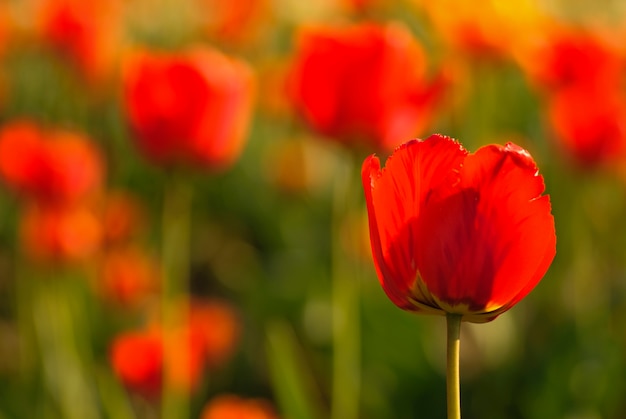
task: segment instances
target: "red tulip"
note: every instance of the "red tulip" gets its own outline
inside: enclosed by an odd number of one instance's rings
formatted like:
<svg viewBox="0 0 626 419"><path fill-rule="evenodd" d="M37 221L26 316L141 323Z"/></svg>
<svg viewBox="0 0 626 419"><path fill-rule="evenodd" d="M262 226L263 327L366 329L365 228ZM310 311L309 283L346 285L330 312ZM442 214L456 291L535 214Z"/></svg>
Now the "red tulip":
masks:
<svg viewBox="0 0 626 419"><path fill-rule="evenodd" d="M167 166L179 164L216 169L223 168L234 162L243 149L251 116L254 90L254 83L250 68L244 63L207 48L197 48L180 53L161 53L147 52L134 54L127 62L124 81L126 112L139 148L154 162Z"/></svg>
<svg viewBox="0 0 626 419"><path fill-rule="evenodd" d="M366 159L362 168L362 178L368 210L372 251L379 279L389 298L402 309L425 313L444 314L449 313L460 314L465 322L489 322L513 306L531 291L545 274L556 253L555 227L548 195L543 195L544 183L533 160L527 151L511 143L504 146L491 145L480 148L476 153L469 153L453 139L439 135L434 135L423 141L414 140L400 146L388 160L386 168L381 169L379 159L373 155Z"/></svg>
<svg viewBox="0 0 626 419"><path fill-rule="evenodd" d="M8 186L35 200L46 203L65 204L81 201L98 190L104 177L104 168L102 156L91 140L82 134L64 131L45 131L33 123L25 121L17 121L5 125L0 131L0 174Z"/></svg>
<svg viewBox="0 0 626 419"><path fill-rule="evenodd" d="M116 56L120 49L122 22L122 3L115 0L99 0L87 2L80 0L41 0L37 10L38 14L37 29L43 43L49 45L73 65L87 81L99 83L114 70Z"/></svg>
<svg viewBox="0 0 626 419"><path fill-rule="evenodd" d="M40 262L65 263L72 263L86 261L95 255L100 246L102 234L102 227L96 214L90 209L85 206L74 206L66 207L30 205L21 213L20 228L20 239L25 252L31 259Z"/></svg>
<svg viewBox="0 0 626 419"><path fill-rule="evenodd" d="M533 84L542 90L550 92L560 89L582 84L590 85L615 86L619 85L624 68L624 64L621 52L605 38L593 32L561 25L554 25L546 29L544 37L530 44L518 58L522 67Z"/></svg>
<svg viewBox="0 0 626 419"><path fill-rule="evenodd" d="M233 394L223 394L214 398L206 404L201 414L201 419L277 419L278 417L270 403L263 399L248 399L242 398Z"/></svg>
<svg viewBox="0 0 626 419"><path fill-rule="evenodd" d="M435 81L428 80L426 58L421 46L404 26L397 24L383 26L374 24L362 24L348 27L309 28L301 33L288 84L289 94L296 108L310 126L321 134L346 142L360 141L386 148L395 148L397 139L418 135L432 120L436 103L441 96L443 85L442 78L438 77Z"/></svg>
<svg viewBox="0 0 626 419"><path fill-rule="evenodd" d="M569 88L560 90L549 97L547 116L556 140L558 144L575 163L584 168L593 168L604 164L608 165L617 163L624 158L626 150L626 101L620 92L615 89L600 89L585 85L577 85Z"/></svg>
<svg viewBox="0 0 626 419"><path fill-rule="evenodd" d="M136 246L126 245L107 251L102 258L102 266L97 289L106 300L122 307L131 308L137 307L153 296L158 287L159 279L159 274L156 262L142 249Z"/></svg>
<svg viewBox="0 0 626 419"><path fill-rule="evenodd" d="M116 337L111 346L110 355L112 367L119 379L129 388L148 397L157 397L161 391L163 368L163 348L161 335L157 331L127 332Z"/></svg>

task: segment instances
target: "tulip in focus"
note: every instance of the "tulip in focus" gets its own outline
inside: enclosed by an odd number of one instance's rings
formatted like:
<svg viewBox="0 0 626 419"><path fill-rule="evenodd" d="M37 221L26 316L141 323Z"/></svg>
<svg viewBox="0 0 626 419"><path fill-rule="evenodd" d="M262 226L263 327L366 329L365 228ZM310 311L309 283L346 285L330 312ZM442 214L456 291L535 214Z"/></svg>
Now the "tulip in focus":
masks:
<svg viewBox="0 0 626 419"><path fill-rule="evenodd" d="M288 91L294 106L308 124L318 133L346 143L362 143L389 150L397 145L397 139L411 137L422 132L432 121L445 84L442 76L428 77L426 56L421 46L413 37L407 28L400 24L381 25L369 23L342 27L310 27L303 29L297 41L295 56L288 83Z"/></svg>
<svg viewBox="0 0 626 419"><path fill-rule="evenodd" d="M544 183L533 160L527 151L513 144L484 146L474 153L468 153L456 140L440 135L434 135L423 141L411 141L398 147L382 170L378 158L372 155L365 160L361 171L368 211L372 252L380 283L392 302L403 309L416 312L445 315L449 313L459 315L464 322L489 322L511 308L531 291L545 274L555 255L556 237L549 196L543 195Z"/></svg>
<svg viewBox="0 0 626 419"><path fill-rule="evenodd" d="M252 111L255 83L250 67L243 62L206 47L199 47L181 52L158 52L144 51L133 54L126 62L124 76L124 105L133 136L140 150L152 161L163 166L188 165L192 167L216 170L227 168L238 158L245 144Z"/></svg>

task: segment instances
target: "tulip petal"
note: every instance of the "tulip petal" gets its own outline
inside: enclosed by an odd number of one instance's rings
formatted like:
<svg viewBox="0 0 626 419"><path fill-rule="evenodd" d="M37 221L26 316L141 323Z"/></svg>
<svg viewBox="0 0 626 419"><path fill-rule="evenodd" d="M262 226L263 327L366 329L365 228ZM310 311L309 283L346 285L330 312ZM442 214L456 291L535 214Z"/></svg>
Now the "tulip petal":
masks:
<svg viewBox="0 0 626 419"><path fill-rule="evenodd" d="M379 159L372 155L364 161L362 172L362 178L368 210L373 255L380 282L390 299L401 308L415 310L419 309L413 302L411 290L417 278L418 268L416 260L417 249L422 246L421 239L418 235L416 222L425 203L448 186L458 182L458 171L467 152L462 146L450 138L438 135L434 135L423 141L411 141L400 146L387 161L386 168L381 170ZM428 305L428 301L419 301Z"/></svg>
<svg viewBox="0 0 626 419"><path fill-rule="evenodd" d="M429 290L450 311L463 313L471 321L486 321L509 308L529 292L546 272L555 254L556 239L548 196L542 196L544 184L530 155L518 146L509 143L505 147L493 145L484 147L466 158L460 172L460 181L457 192L431 204L422 215L418 232L427 245L420 247L418 262L422 276Z"/></svg>

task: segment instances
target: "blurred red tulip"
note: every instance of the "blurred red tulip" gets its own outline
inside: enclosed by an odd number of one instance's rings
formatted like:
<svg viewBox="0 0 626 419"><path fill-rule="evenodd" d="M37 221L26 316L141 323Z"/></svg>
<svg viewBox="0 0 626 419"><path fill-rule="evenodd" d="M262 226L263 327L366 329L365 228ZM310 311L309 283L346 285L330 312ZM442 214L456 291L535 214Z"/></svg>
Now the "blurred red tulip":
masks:
<svg viewBox="0 0 626 419"><path fill-rule="evenodd" d="M373 24L361 24L347 27L310 27L303 30L299 37L288 88L293 104L311 126L321 134L346 142L362 141L378 147L393 148L399 138L410 138L420 133L431 123L445 84L441 76L428 81L426 58L421 46L412 36L408 29L400 24L389 24L384 26Z"/></svg>
<svg viewBox="0 0 626 419"><path fill-rule="evenodd" d="M171 385L181 390L192 392L197 388L207 368L215 368L222 365L233 352L239 335L239 324L233 308L224 302L208 300L194 300L190 302L185 300L180 302L176 308L177 323L165 328L158 319L152 323L149 328L138 334L130 334L136 339L138 335L149 341L150 347L146 349L153 353L157 351L152 346L160 347L159 357L152 357L151 362L159 362L158 366L150 365L150 371L157 370L166 378ZM123 350L117 358L112 358L115 370L124 382L134 383L124 377L127 375L137 374L131 367L131 360L125 360ZM147 383L136 386L128 385L135 390L145 393ZM116 347L119 337L114 343L112 349ZM122 366L126 366L129 371L125 370ZM147 369L142 366L141 372ZM116 367L115 361L121 366Z"/></svg>
<svg viewBox="0 0 626 419"><path fill-rule="evenodd" d="M149 328L141 331L124 333L114 339L111 346L110 356L113 369L122 382L131 390L147 397L155 398L161 396L161 389L165 376L174 387L180 390L191 392L195 390L204 371L204 359L202 355L203 345L184 327L165 330L159 325L153 325ZM165 344L170 345L171 353L165 350Z"/></svg>
<svg viewBox="0 0 626 419"><path fill-rule="evenodd" d="M95 255L99 248L102 234L101 225L97 216L89 208L82 206L63 207L31 205L23 210L20 229L20 237L24 251L31 259L42 262L65 263L74 263L84 261Z"/></svg>
<svg viewBox="0 0 626 419"><path fill-rule="evenodd" d="M225 394L216 397L209 402L204 408L200 417L202 419L277 419L278 417L268 401L261 399L245 399L235 395Z"/></svg>
<svg viewBox="0 0 626 419"><path fill-rule="evenodd" d="M113 370L125 386L149 398L157 397L161 391L162 382L163 352L162 340L160 334L154 331L146 332L129 332L117 336L112 343L110 351L110 357Z"/></svg>
<svg viewBox="0 0 626 419"><path fill-rule="evenodd" d="M121 191L114 191L108 193L103 206L103 211L104 239L107 245L124 244L132 240L142 228L146 222L146 215L138 200L132 194Z"/></svg>
<svg viewBox="0 0 626 419"><path fill-rule="evenodd" d="M106 300L129 308L135 307L152 295L157 290L159 282L159 275L156 261L152 260L143 250L133 246L126 246L114 249L110 249L103 255L101 276L98 285L101 293Z"/></svg>
<svg viewBox="0 0 626 419"><path fill-rule="evenodd" d="M190 306L189 319L190 329L202 344L204 348L204 356L209 367L216 367L222 365L233 354L239 337L240 327L238 319L233 307L225 302L214 300L193 300Z"/></svg>
<svg viewBox="0 0 626 419"><path fill-rule="evenodd" d="M169 345L170 351L166 351L166 357L164 367L164 372L169 382L177 388L189 392L194 392L199 385L204 373L206 365L205 348L202 337L195 332L193 325L185 324L184 325L163 331L164 339L169 340L163 344Z"/></svg>
<svg viewBox="0 0 626 419"><path fill-rule="evenodd" d="M547 102L548 110L548 119L556 141L560 147L574 162L583 168L591 168L603 165L610 165L623 160L626 150L626 100L617 89L602 89L583 84L560 90L550 95Z"/></svg>
<svg viewBox="0 0 626 419"><path fill-rule="evenodd" d="M556 90L582 84L590 84L596 86L619 86L624 68L624 63L622 55L618 48L607 39L599 34L582 28L565 26L561 24L553 24L548 26L523 49L517 58L522 68L533 85L546 92L552 92Z"/></svg>
<svg viewBox="0 0 626 419"><path fill-rule="evenodd" d="M125 106L130 125L140 149L156 163L168 166L180 164L213 169L221 169L229 166L239 157L245 143L251 116L255 84L250 67L243 62L226 56L214 50L199 47L180 53L166 53L146 52L133 54L126 64L124 78Z"/></svg>
<svg viewBox="0 0 626 419"><path fill-rule="evenodd" d="M37 30L43 42L52 47L77 68L87 81L94 82L100 81L113 71L116 58L120 50L122 16L121 3L116 0L98 0L86 2L81 0L39 0Z"/></svg>
<svg viewBox="0 0 626 419"><path fill-rule="evenodd" d="M391 301L402 309L425 313L441 314L452 313L461 314L464 321L477 322L490 321L513 306L531 291L545 274L555 255L556 249L555 227L548 195L543 195L544 183L533 160L527 151L513 144L486 146L471 154L452 138L434 135L423 141L411 141L398 147L381 171L379 159L372 154L363 164L362 177L368 211L373 258L381 284Z"/></svg>
<svg viewBox="0 0 626 419"><path fill-rule="evenodd" d="M0 129L0 173L7 185L30 198L41 202L59 204L73 203L84 199L98 190L102 183L104 168L101 154L90 139L82 134L66 131L46 131L31 122L20 121L9 123Z"/></svg>

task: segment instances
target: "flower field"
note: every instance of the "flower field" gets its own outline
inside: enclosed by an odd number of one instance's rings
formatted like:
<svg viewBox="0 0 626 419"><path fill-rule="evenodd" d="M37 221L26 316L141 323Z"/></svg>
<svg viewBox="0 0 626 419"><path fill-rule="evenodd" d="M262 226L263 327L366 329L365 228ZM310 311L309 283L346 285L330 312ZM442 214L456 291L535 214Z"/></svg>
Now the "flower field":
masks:
<svg viewBox="0 0 626 419"><path fill-rule="evenodd" d="M237 0L3 0L0 7L0 418L89 419L370 419L399 418L620 419L626 416L626 11L620 1L574 2L539 0L470 2L407 0Z"/></svg>

